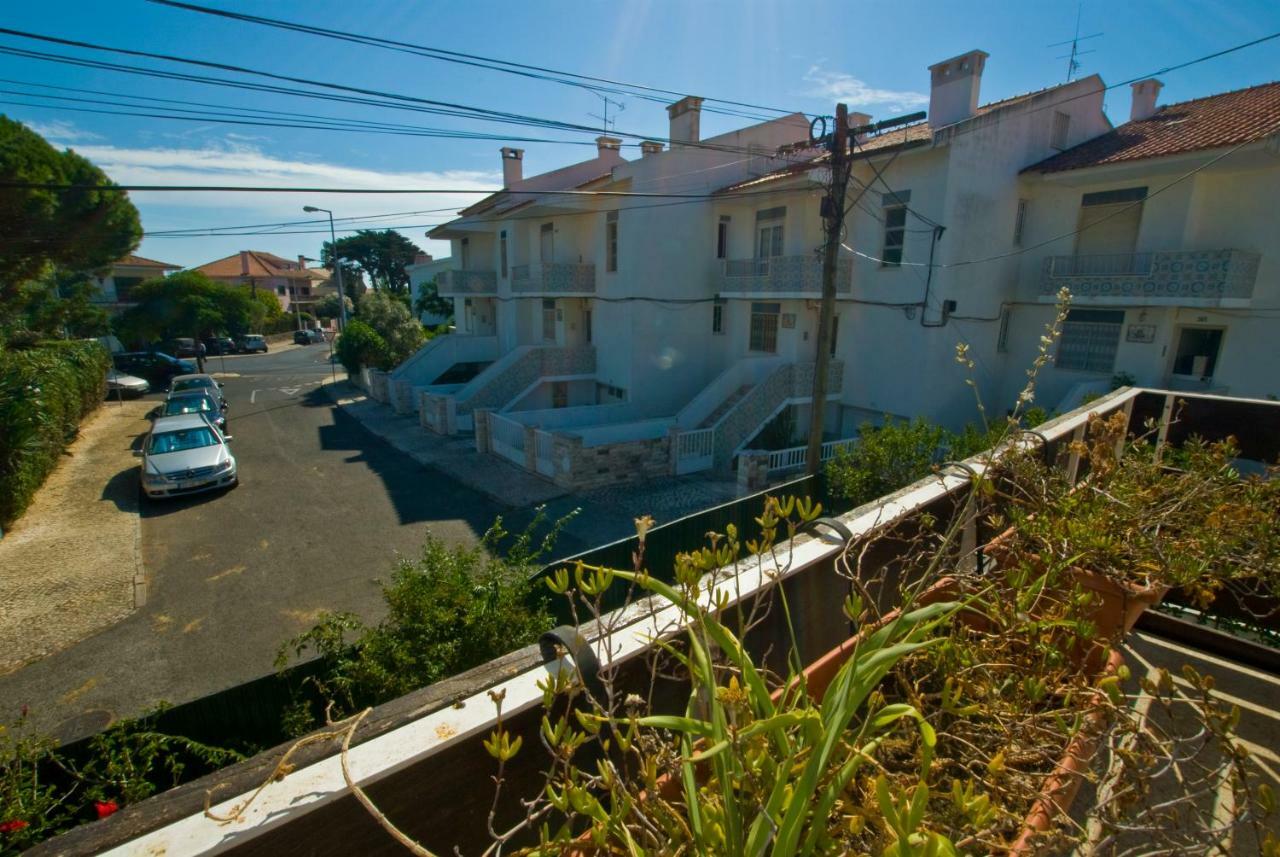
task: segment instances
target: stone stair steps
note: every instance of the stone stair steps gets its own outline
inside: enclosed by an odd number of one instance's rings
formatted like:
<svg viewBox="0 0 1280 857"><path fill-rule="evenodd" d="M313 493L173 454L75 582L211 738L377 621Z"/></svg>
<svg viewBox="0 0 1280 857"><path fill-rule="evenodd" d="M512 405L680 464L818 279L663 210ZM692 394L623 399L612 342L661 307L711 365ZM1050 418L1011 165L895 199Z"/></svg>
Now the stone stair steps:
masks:
<svg viewBox="0 0 1280 857"><path fill-rule="evenodd" d="M698 428L709 428L715 425L719 421L721 417L731 409L752 390L753 385L747 384L741 386L736 390L709 415L703 422L699 424Z"/></svg>

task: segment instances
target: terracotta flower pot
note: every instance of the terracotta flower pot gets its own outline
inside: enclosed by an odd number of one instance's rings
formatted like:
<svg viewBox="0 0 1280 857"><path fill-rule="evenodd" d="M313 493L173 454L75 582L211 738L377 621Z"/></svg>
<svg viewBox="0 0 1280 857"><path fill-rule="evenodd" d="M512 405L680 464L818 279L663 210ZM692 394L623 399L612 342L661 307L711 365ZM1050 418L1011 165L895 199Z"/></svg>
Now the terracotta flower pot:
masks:
<svg viewBox="0 0 1280 857"><path fill-rule="evenodd" d="M1130 632L1143 611L1160 602L1170 588L1162 585L1143 586L1133 582L1123 581L1083 568L1073 566L1069 570L1071 582L1092 595L1083 617L1095 626L1098 640L1111 641L1120 639ZM1015 530L1011 526L991 540L983 549L984 554L993 558L999 568L1012 568L1019 559L1012 544ZM1034 563L1039 564L1039 554L1031 554L1027 557ZM1059 598L1064 593L1058 592L1049 594Z"/></svg>

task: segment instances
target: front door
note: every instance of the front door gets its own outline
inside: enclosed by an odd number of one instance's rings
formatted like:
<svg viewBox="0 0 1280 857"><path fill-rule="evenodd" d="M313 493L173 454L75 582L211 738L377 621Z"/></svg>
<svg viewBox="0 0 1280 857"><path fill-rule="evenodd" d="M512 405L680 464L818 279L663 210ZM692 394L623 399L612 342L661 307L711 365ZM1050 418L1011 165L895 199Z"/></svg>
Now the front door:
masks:
<svg viewBox="0 0 1280 857"><path fill-rule="evenodd" d="M1221 346L1224 328L1187 327L1180 329L1171 374L1206 382L1212 380Z"/></svg>

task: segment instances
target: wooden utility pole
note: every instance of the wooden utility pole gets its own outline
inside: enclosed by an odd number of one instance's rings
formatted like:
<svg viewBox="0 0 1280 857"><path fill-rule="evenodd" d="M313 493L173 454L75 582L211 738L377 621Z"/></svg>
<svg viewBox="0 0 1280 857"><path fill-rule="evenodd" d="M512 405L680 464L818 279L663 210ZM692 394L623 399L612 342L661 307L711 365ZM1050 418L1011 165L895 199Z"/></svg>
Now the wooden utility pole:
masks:
<svg viewBox="0 0 1280 857"><path fill-rule="evenodd" d="M850 169L848 145L848 111L845 103L836 104L835 129L829 140L831 174L826 194L821 203L826 235L823 253L822 294L818 330L816 339L811 414L806 463L807 475L814 476L820 471L824 415L826 403L837 279L837 266L845 213L845 201Z"/></svg>

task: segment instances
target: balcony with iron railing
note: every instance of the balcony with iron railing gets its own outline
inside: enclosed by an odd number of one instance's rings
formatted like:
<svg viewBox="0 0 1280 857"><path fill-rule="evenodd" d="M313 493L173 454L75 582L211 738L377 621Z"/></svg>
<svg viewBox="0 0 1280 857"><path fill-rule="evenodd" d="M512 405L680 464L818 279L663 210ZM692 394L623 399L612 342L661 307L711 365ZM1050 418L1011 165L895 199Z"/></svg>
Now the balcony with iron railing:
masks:
<svg viewBox="0 0 1280 857"><path fill-rule="evenodd" d="M1165 251L1123 254L1048 256L1043 260L1039 290L1041 302L1052 302L1061 288L1066 287L1078 303L1131 303L1198 306L1245 305L1252 297L1260 259L1259 254L1233 249L1191 251Z"/></svg>
<svg viewBox="0 0 1280 857"><path fill-rule="evenodd" d="M821 296L823 261L817 254L766 257L743 259L725 259L714 277L714 289L722 295L748 297L796 297L815 298ZM850 294L852 281L852 260L846 256L837 260L836 289L838 294Z"/></svg>
<svg viewBox="0 0 1280 857"><path fill-rule="evenodd" d="M440 273L437 278L437 289L441 297L463 296L493 296L497 294L497 280L495 271L471 270L448 270Z"/></svg>
<svg viewBox="0 0 1280 857"><path fill-rule="evenodd" d="M596 290L595 264L585 263L539 262L512 266L511 272L511 285L513 293L525 295L593 295Z"/></svg>

